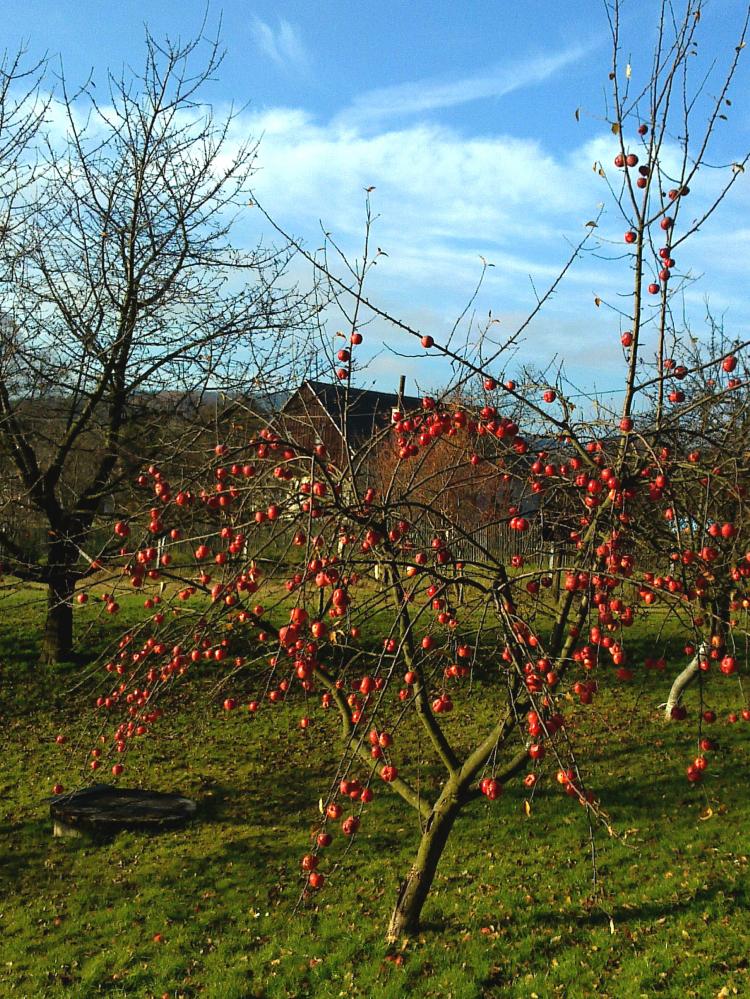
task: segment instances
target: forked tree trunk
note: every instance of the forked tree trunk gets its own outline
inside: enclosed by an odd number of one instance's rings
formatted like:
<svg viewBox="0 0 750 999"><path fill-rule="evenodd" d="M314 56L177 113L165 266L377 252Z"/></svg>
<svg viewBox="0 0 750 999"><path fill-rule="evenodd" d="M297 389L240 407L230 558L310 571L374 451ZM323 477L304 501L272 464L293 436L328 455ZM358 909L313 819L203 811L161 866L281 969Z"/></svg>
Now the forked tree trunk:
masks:
<svg viewBox="0 0 750 999"><path fill-rule="evenodd" d="M53 664L70 659L73 647L73 622L72 599L75 587L74 577L70 573L60 572L51 576L48 582L47 611L41 651L42 663Z"/></svg>
<svg viewBox="0 0 750 999"><path fill-rule="evenodd" d="M406 879L402 882L388 928L387 941L392 944L402 938L416 935L419 930L421 913L433 883L438 864L453 826L462 805L455 793L449 796L445 792L437 802L421 839L416 858Z"/></svg>
<svg viewBox="0 0 750 999"><path fill-rule="evenodd" d="M672 710L680 705L683 693L699 674L701 661L706 655L706 646L702 644L691 661L674 680L665 706L665 721L672 721Z"/></svg>
<svg viewBox="0 0 750 999"><path fill-rule="evenodd" d="M698 647L694 657L674 680L665 707L665 720L671 720L673 709L681 704L682 696L684 692L692 683L700 673L700 662L708 658L711 645L706 637ZM723 640L726 635L727 625L731 616L731 605L734 592L725 590L713 599L710 608L711 617L710 626L710 633Z"/></svg>

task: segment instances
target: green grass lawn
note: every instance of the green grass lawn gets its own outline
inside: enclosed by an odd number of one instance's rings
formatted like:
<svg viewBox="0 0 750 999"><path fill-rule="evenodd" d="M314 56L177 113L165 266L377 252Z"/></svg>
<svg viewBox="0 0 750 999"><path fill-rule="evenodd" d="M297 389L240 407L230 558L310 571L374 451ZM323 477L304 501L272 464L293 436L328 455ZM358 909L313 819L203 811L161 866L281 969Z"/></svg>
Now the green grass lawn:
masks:
<svg viewBox="0 0 750 999"><path fill-rule="evenodd" d="M593 886L589 828L583 808L559 791L552 767L525 811L526 790L516 782L497 803L474 802L456 825L425 910L423 933L403 948L401 965L391 960L382 938L399 879L407 870L419 836L414 814L382 785L350 850L339 834L321 866L329 877L324 889L300 907L299 858L306 850L338 756L336 718L316 715L316 727L300 732L294 705L250 715L220 709L223 697L207 675L186 686L158 725L158 734L129 757L125 783L190 794L200 802L200 820L182 830L154 836L127 831L108 842L52 838L46 797L57 778L70 787L83 781L93 715L74 686L82 665L43 671L34 665L42 607L20 596L4 600L0 650L0 798L0 996L55 996L362 997L731 996L750 992L750 816L748 724L725 725L726 709L741 706L736 679L713 678L709 700L720 716L711 733L721 742L702 786L689 786L683 770L696 751L694 725L664 725L655 706L666 697L666 678L647 675L628 685L606 685L592 707L569 705L570 730L593 786L611 816L618 838L596 835L598 883ZM447 730L457 743L470 742L493 712L493 687L477 681L471 711L462 711L459 694ZM422 739L398 739L395 758L412 777L418 764L429 777L432 765ZM101 643L112 626L88 607L81 617L88 647ZM64 748L53 743L60 729L70 736ZM674 654L679 636L664 633ZM124 603L122 615L135 617L135 608Z"/></svg>

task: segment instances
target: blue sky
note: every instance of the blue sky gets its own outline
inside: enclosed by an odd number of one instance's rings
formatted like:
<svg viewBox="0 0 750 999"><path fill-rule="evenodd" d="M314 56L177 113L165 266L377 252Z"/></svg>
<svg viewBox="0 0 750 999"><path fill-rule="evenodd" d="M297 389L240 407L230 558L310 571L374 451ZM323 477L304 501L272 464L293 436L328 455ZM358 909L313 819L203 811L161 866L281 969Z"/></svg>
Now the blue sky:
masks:
<svg viewBox="0 0 750 999"><path fill-rule="evenodd" d="M494 263L474 307L480 320L492 312L499 333L511 333L559 268L608 192L591 165L600 158L608 168L616 151L605 118L611 48L603 5L597 1L469 2L279 2L227 0L208 9L209 31L221 20L226 61L205 94L217 107L230 102L246 107L235 132L261 137L256 194L270 213L311 247L319 245L321 225L334 234L347 253L356 253L362 235L364 186L374 185L373 208L379 215L373 241L386 250L369 288L372 299L438 338L446 333L470 296L484 259ZM190 37L200 24L204 7L199 2L117 3L59 0L5 0L5 45L25 39L32 54L60 55L71 83L141 59L144 21L155 36ZM627 259L607 262L599 257L621 255L624 221L609 203L596 233L606 241L604 253L580 261L527 335L509 370L527 360L542 366L561 356L577 384L615 387L621 362L618 316L593 300L618 303L629 282ZM745 302L750 268L750 197L743 177L721 216L686 247L679 266L702 279L686 291L686 306L695 332L700 332L706 294L733 334L746 337L750 310ZM731 54L744 8L740 0L711 0L703 16L696 70ZM714 160L731 163L750 148L750 64L743 65L732 92L733 104L716 140ZM381 349L363 380L389 386L402 370L423 384L438 384L447 375L440 363L401 357ZM635 81L643 77L654 27L643 3L625 3L623 31ZM367 343L409 349L399 335L375 326ZM718 173L707 172L694 196L696 208L716 190ZM250 240L256 223L248 217L241 231Z"/></svg>

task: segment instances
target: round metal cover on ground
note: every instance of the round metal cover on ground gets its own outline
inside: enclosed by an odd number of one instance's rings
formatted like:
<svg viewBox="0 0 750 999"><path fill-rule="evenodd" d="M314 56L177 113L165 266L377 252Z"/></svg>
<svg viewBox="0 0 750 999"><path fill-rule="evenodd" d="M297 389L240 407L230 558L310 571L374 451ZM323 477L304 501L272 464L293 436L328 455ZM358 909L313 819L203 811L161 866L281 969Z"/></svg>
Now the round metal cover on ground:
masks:
<svg viewBox="0 0 750 999"><path fill-rule="evenodd" d="M53 819L53 834L57 836L75 835L82 831L97 832L114 832L120 829L130 828L159 829L173 827L184 823L195 816L197 806L194 801L180 795L136 789L127 789L104 784L98 784L87 788L55 796L50 802L50 813Z"/></svg>

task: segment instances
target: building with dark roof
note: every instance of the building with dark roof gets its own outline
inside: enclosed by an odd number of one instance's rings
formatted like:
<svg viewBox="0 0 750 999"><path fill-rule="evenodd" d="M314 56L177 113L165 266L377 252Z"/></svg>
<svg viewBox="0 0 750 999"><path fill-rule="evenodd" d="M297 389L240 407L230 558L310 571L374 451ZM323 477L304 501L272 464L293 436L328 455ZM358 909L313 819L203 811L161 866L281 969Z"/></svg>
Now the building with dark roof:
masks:
<svg viewBox="0 0 750 999"><path fill-rule="evenodd" d="M352 455L356 455L391 424L394 412L421 408L421 399L401 394L360 389L340 383L328 383L306 380L288 399L281 409L277 421L280 431L309 449L320 443L325 444L334 461L341 460L347 444Z"/></svg>

